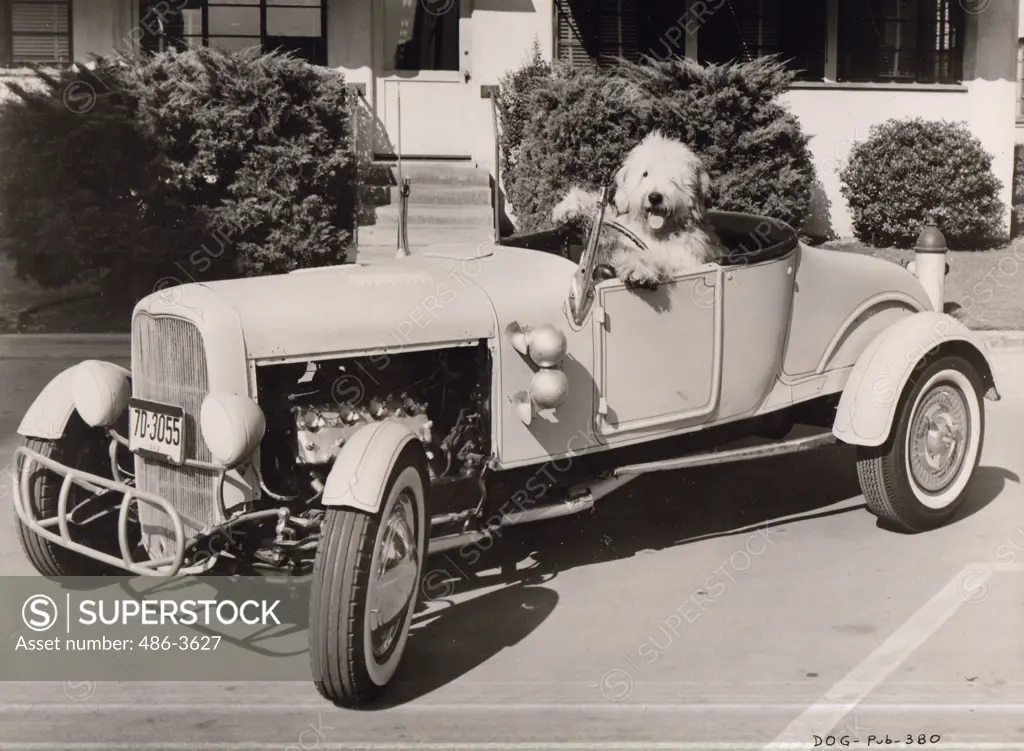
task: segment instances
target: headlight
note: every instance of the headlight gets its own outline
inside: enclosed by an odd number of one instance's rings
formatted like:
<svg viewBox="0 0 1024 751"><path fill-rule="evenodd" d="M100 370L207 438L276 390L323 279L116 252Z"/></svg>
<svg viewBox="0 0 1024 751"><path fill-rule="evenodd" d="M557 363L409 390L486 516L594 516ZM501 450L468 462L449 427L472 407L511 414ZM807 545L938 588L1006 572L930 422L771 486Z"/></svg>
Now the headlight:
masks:
<svg viewBox="0 0 1024 751"><path fill-rule="evenodd" d="M533 362L544 369L554 367L565 357L567 350L567 340L565 334L554 326L548 325L543 325L531 331L528 337L528 353Z"/></svg>
<svg viewBox="0 0 1024 751"><path fill-rule="evenodd" d="M253 453L261 441L266 429L265 417L261 409L252 399L227 392L212 392L203 401L200 411L200 426L202 435L213 457L228 467L234 467Z"/></svg>
<svg viewBox="0 0 1024 751"><path fill-rule="evenodd" d="M562 371L553 369L543 369L535 373L531 381L530 394L535 404L542 409L553 409L563 404L567 396L568 388L568 379Z"/></svg>
<svg viewBox="0 0 1024 751"><path fill-rule="evenodd" d="M90 360L81 363L77 366L72 378L72 399L76 410L86 424L92 427L107 427L113 425L124 412L130 398L130 381L124 370L110 363L100 361Z"/></svg>

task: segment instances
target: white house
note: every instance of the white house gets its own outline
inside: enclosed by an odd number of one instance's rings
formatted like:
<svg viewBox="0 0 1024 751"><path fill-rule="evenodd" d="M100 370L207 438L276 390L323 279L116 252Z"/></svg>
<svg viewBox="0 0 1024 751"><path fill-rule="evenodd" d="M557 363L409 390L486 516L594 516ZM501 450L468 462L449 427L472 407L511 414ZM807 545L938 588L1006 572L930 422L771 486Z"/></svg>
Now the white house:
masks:
<svg viewBox="0 0 1024 751"><path fill-rule="evenodd" d="M86 61L90 54L139 45L150 48L189 41L231 47L261 44L265 49L286 48L317 63L344 71L350 82L362 84L381 129L375 146L380 157L393 157L399 145L405 159L467 160L489 170L493 163L492 113L485 93L504 73L525 61L535 39L546 57L572 61L678 53L711 62L780 51L802 72L786 98L808 134L829 209L820 219L840 235L850 235L850 217L838 187L837 167L854 143L867 136L872 125L894 117L916 116L965 121L994 157L995 170L1004 185L1002 200L1010 205L1017 123L1022 114L1018 42L1024 35L1024 21L1018 0L0 0L0 63Z"/></svg>

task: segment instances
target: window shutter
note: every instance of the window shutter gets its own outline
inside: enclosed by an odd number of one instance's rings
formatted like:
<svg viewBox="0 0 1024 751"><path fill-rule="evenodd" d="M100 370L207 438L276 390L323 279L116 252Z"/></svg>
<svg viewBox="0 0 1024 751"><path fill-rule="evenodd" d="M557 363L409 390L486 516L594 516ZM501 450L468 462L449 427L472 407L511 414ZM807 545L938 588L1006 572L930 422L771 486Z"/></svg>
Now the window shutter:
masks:
<svg viewBox="0 0 1024 751"><path fill-rule="evenodd" d="M10 9L8 0L0 0L0 64L10 64L12 61L10 43L10 24L9 11Z"/></svg>
<svg viewBox="0 0 1024 751"><path fill-rule="evenodd" d="M33 2L15 1L10 6L11 58L14 62L43 63L71 62L70 7L69 2Z"/></svg>
<svg viewBox="0 0 1024 751"><path fill-rule="evenodd" d="M556 0L558 47L558 59L571 65L611 64L621 57L635 62L639 57L641 4L642 0L598 0L587 3L580 0Z"/></svg>
<svg viewBox="0 0 1024 751"><path fill-rule="evenodd" d="M557 36L558 42L557 59L570 65L587 65L593 63L593 57L588 51L588 34L588 15L584 9L580 7L580 3L573 3L569 0L556 0L555 6L557 17Z"/></svg>
<svg viewBox="0 0 1024 751"><path fill-rule="evenodd" d="M638 57L639 31L639 13L638 4L641 0L600 0L599 31L599 59L602 64L612 64L619 58L636 61Z"/></svg>

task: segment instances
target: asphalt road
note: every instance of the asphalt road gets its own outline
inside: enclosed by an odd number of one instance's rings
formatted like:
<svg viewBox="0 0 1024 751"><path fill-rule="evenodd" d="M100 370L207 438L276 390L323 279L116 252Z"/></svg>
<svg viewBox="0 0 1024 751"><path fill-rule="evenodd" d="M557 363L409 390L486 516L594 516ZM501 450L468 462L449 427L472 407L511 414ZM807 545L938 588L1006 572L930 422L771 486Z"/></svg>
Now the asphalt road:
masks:
<svg viewBox="0 0 1024 751"><path fill-rule="evenodd" d="M832 734L860 749L939 735L941 748L1024 749L1024 599L1024 531L1020 426L1024 420L1024 353L996 357L1004 401L988 405L988 432L979 471L962 517L943 529L912 537L881 529L863 507L849 448L837 447L777 459L645 478L600 502L594 516L535 526L504 538L501 555L519 566L493 570L430 605L419 615L391 704L375 711L346 711L325 704L308 683L0 683L0 749L481 748L723 748L808 747ZM0 338L0 468L9 463L19 417L46 379L83 357L126 358L120 339ZM0 513L0 575L31 575L14 536L11 511ZM455 562L435 558L429 567L451 569Z"/></svg>

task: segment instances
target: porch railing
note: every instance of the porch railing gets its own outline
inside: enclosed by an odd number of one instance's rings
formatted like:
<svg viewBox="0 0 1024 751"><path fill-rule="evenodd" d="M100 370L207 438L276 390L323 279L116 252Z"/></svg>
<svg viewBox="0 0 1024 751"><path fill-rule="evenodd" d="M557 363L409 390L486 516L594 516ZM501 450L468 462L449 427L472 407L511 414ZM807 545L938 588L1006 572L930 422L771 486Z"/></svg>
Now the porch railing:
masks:
<svg viewBox="0 0 1024 751"><path fill-rule="evenodd" d="M350 125L352 133L354 195L353 208L353 247L358 250L359 244L359 223L362 212L362 186L360 180L360 163L362 156L359 125L363 108L366 104L366 84L360 83L346 85L351 95L349 100L350 118Z"/></svg>
<svg viewBox="0 0 1024 751"><path fill-rule="evenodd" d="M499 119L498 110L498 86L492 85L481 85L481 98L490 99L492 119L492 128L494 155L494 169L493 202L492 207L494 242L499 243L501 239L500 223L501 213L501 172L500 149Z"/></svg>

